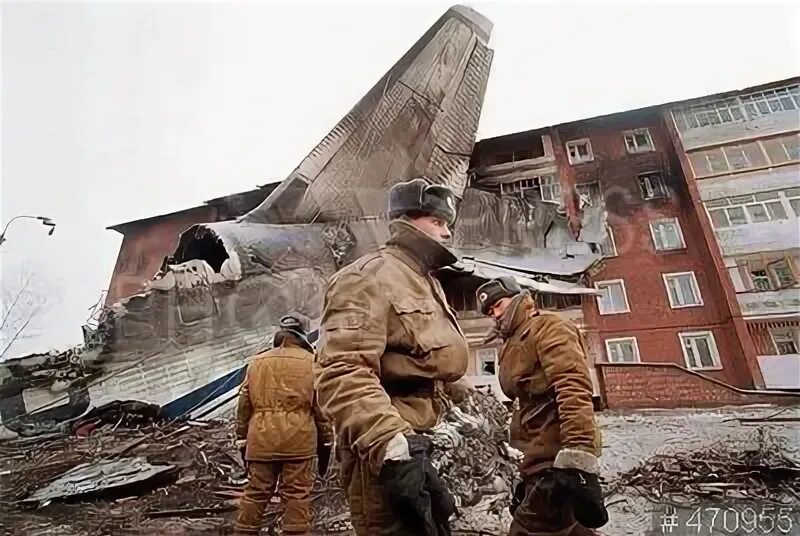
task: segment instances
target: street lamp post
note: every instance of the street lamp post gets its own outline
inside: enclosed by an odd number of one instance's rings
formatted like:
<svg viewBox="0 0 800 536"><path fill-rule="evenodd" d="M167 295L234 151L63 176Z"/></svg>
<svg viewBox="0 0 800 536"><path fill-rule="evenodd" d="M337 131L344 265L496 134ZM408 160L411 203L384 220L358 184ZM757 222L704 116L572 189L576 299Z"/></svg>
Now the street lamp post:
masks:
<svg viewBox="0 0 800 536"><path fill-rule="evenodd" d="M12 222L18 219L24 219L22 218L39 220L44 226L50 227L48 234L49 237L54 233L55 227L55 222L49 218L40 216L19 215L9 220L0 234L0 246L6 241L5 237L8 229Z"/></svg>

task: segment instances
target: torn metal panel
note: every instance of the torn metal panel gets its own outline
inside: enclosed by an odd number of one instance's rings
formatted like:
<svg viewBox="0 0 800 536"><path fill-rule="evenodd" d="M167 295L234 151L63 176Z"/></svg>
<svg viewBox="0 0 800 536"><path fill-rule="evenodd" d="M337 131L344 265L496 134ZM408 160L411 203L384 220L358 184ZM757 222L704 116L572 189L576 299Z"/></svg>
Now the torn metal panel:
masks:
<svg viewBox="0 0 800 536"><path fill-rule="evenodd" d="M392 184L424 174L436 181L450 186L460 195L466 186L466 172L475 137L492 56L487 44L493 24L480 14L464 6L455 6L446 12L376 84L311 152L279 187L258 207L240 219L245 223L309 223L313 221L335 221L343 218L381 215L385 210L385 193Z"/></svg>
<svg viewBox="0 0 800 536"><path fill-rule="evenodd" d="M595 295L599 293L596 289L584 287L578 284L519 271L509 268L488 264L478 259L467 259L461 262L454 270L461 273L473 275L487 280L499 277L509 276L514 278L519 284L535 291L545 293L575 295Z"/></svg>
<svg viewBox="0 0 800 536"><path fill-rule="evenodd" d="M95 463L88 463L82 464L68 471L51 483L35 492L22 501L29 503L43 503L56 499L68 499L102 494L113 490L118 492L123 488L140 485L162 483L166 473L173 472L176 466L171 465L151 465L143 458L131 458L133 459L105 460Z"/></svg>

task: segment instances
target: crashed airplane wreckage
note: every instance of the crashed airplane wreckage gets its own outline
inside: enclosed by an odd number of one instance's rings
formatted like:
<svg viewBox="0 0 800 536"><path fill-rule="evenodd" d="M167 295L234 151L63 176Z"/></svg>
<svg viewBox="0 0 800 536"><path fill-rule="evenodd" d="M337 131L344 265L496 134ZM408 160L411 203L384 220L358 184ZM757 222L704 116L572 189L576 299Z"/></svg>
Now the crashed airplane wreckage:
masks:
<svg viewBox="0 0 800 536"><path fill-rule="evenodd" d="M587 204L583 209L584 228L575 236L562 209L530 189L510 196L468 172L492 56L487 44L492 24L475 11L459 6L449 9L380 80L260 205L235 221L197 225L185 231L174 254L143 292L106 308L95 328L84 328L85 344L66 353L34 355L5 362L0 367L0 416L5 433L28 435L69 430L85 413L125 400L159 406L164 418L211 418L231 410L248 359L269 346L278 318L292 310L300 310L313 319L320 315L327 278L343 265L380 246L389 236L385 212L388 189L394 184L422 174L450 187L461 197L453 247L463 260L441 276L446 290L474 288L485 278L509 274L536 291L563 294L589 294L595 292L580 285L582 275L602 259L596 247L604 232L604 208Z"/></svg>

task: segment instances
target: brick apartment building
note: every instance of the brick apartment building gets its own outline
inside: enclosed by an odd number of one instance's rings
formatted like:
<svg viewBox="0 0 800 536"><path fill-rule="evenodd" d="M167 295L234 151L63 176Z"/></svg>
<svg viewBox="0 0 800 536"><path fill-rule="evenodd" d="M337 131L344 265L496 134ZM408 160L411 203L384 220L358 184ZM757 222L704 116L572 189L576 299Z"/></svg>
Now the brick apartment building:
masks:
<svg viewBox="0 0 800 536"><path fill-rule="evenodd" d="M797 221L800 214L800 102L797 78L746 90L618 113L479 141L474 148L471 165L471 187L503 198L533 194L537 201L555 204L566 219L568 231L577 237L586 207L604 207L607 236L601 245L602 262L568 284L596 287L597 297L568 291L536 293L540 308L558 311L580 325L591 347L591 369L596 394L609 407L651 406L664 407L760 402L770 399L763 389L800 389L798 256L800 252ZM111 227L125 235L109 291L108 303L142 290L177 244L178 233L194 223L234 218L263 201L273 186L214 200L189 210ZM449 295L473 350L468 375L476 384L490 384L499 392L495 372L500 341L486 341L493 321L477 314L471 289L463 287L457 295Z"/></svg>

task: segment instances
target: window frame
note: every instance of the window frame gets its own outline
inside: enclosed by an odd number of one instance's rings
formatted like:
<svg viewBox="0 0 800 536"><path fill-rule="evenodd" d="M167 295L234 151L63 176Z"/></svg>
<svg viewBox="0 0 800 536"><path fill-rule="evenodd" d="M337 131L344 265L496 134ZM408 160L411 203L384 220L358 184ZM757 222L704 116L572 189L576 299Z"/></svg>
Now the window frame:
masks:
<svg viewBox="0 0 800 536"><path fill-rule="evenodd" d="M638 345L638 339L634 336L629 337L619 337L607 339L604 341L606 353L606 362L615 364L636 363L641 363L641 357ZM634 361L616 361L612 360L609 343L629 342L632 341L634 357Z"/></svg>
<svg viewBox="0 0 800 536"><path fill-rule="evenodd" d="M666 218L661 218L649 221L649 225L651 238L655 251L660 252L680 251L686 249L686 245L685 238L682 232L682 228L678 217L670 217ZM676 226L678 235L680 239L680 246L672 248L659 249L657 240L656 239L656 234L655 225L661 223L668 223L666 222L672 223Z"/></svg>
<svg viewBox="0 0 800 536"><path fill-rule="evenodd" d="M618 257L618 252L612 228L606 223L605 228L613 253L614 254L610 254L604 251L603 250L603 243L600 243L601 253L603 258L613 258Z"/></svg>
<svg viewBox="0 0 800 536"><path fill-rule="evenodd" d="M611 279L593 282L596 289L600 290L600 287L604 285L617 284L617 283L621 286L624 300L625 302L625 310L607 312L603 312L603 307L601 306L602 300L601 296L596 296L596 302L599 314L603 316L607 316L619 314L627 314L631 312L624 280L622 279Z"/></svg>
<svg viewBox="0 0 800 536"><path fill-rule="evenodd" d="M769 330L770 338L776 353L775 355L795 355L800 354L800 342L797 330L790 327L786 327L784 328L770 328ZM786 330L788 337L792 340L790 341L794 346L795 352L785 354L781 353L774 333L779 330Z"/></svg>
<svg viewBox="0 0 800 536"><path fill-rule="evenodd" d="M649 128L643 127L644 128L639 128L623 131L623 141L627 154L639 154L651 152L655 152L656 150L653 138L650 132ZM645 135L648 141L648 146L639 146L636 140L636 135L641 135L641 133ZM635 146L634 150L631 149L628 143L628 136L631 137Z"/></svg>
<svg viewBox="0 0 800 536"><path fill-rule="evenodd" d="M704 307L704 302L695 273L692 271L687 271L685 272L677 272L663 273L662 277L669 302L672 309L680 309L698 307ZM688 276L690 277L691 286L697 300L697 303L685 304L678 304L674 303L672 293L670 292L669 281L668 280Z"/></svg>
<svg viewBox="0 0 800 536"><path fill-rule="evenodd" d="M477 368L476 375L481 377L488 376L497 376L498 368L498 361L499 357L497 348L478 348L475 354ZM493 374L488 374L484 373L484 363L486 363L489 357L480 355L484 352L491 352L495 373Z"/></svg>
<svg viewBox="0 0 800 536"><path fill-rule="evenodd" d="M702 370L723 370L720 356L714 335L712 331L695 331L693 332L682 332L678 333L681 347L687 369L695 371ZM692 366L689 354L686 347L686 339L693 339L703 337L707 337L710 343L709 348L714 365L709 366L705 366L701 364L698 357L698 367ZM696 346L693 348L696 350Z"/></svg>
<svg viewBox="0 0 800 536"><path fill-rule="evenodd" d="M642 198L647 201L658 199L665 199L669 197L669 193L667 189L665 180L661 171L656 170L637 174L637 181ZM647 179L649 180L654 176L656 176L660 185L661 191L661 195L654 195L650 197L646 196L645 190L643 187L643 179Z"/></svg>
<svg viewBox="0 0 800 536"><path fill-rule="evenodd" d="M591 162L594 160L594 154L590 138L587 137L568 141L565 144L565 148L569 163L572 165L576 165ZM580 157L579 151L576 150L576 155L574 158L570 153L570 147L586 143L588 155L585 157Z"/></svg>

